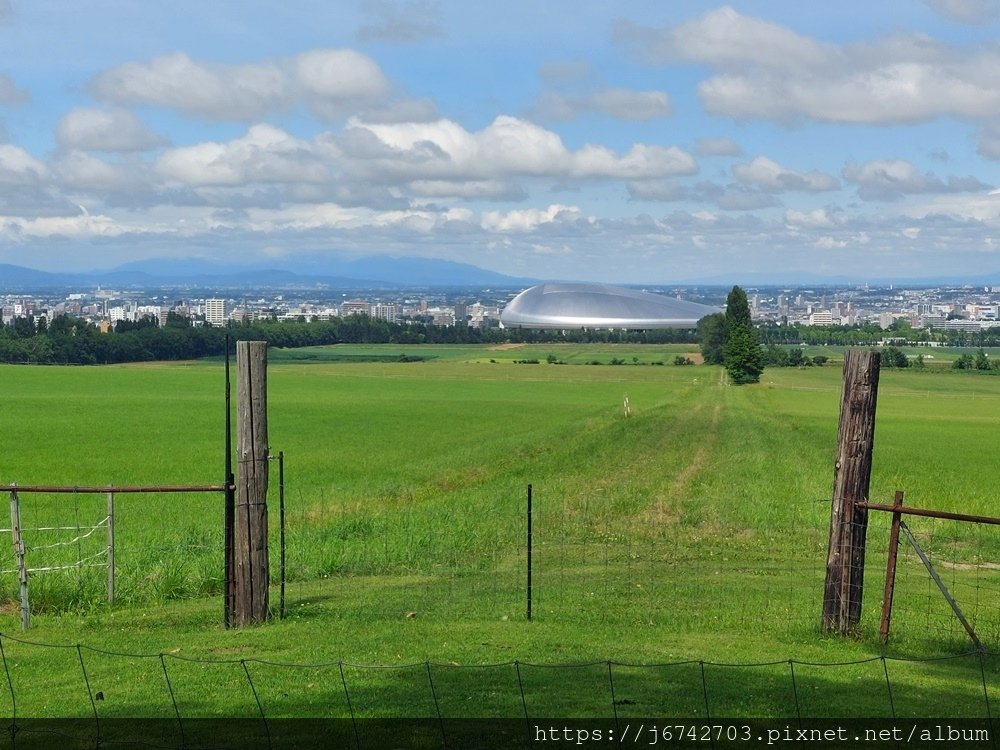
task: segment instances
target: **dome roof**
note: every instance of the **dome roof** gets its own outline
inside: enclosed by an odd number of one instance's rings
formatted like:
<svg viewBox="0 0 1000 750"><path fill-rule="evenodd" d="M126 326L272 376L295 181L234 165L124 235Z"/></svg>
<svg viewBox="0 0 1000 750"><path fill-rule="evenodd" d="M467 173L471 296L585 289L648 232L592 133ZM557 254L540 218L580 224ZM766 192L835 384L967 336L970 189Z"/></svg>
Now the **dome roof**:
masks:
<svg viewBox="0 0 1000 750"><path fill-rule="evenodd" d="M526 289L508 303L501 315L501 323L506 327L563 329L586 328L642 329L669 328L694 328L701 318L723 310L688 301L630 289L597 284L546 283Z"/></svg>

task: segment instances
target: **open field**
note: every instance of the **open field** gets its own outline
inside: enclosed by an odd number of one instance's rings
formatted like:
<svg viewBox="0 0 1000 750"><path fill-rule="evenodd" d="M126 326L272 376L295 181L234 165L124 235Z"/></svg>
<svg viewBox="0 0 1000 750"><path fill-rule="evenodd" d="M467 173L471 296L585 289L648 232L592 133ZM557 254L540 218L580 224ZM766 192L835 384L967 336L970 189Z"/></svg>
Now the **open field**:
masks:
<svg viewBox="0 0 1000 750"><path fill-rule="evenodd" d="M840 366L767 370L760 386L729 388L718 368L673 366L674 356L694 353L691 346L540 345L517 347L336 347L272 352L269 373L270 443L287 457L288 618L264 626L229 632L221 628L221 497L203 494L118 497L118 604L102 604L103 570L39 575L32 579L33 628L21 635L13 605L0 618L4 659L17 692L19 715L90 715L81 670L105 696L101 716L172 716L163 681L162 653L189 715L255 715L245 675L248 659L271 715L317 715L342 711L345 685L360 715L432 715L437 695L449 716L522 715L525 694L533 715L608 715L608 711L702 715L707 694L713 715L933 715L982 715L984 700L1000 699L997 659L966 655L969 641L912 553L902 560L891 642L884 650L877 637L888 518L872 516L863 629L857 640L818 635L840 391ZM220 483L222 471L223 379L218 362L88 368L1 367L4 446L1 483L92 485ZM995 447L1000 439L1000 377L974 373L883 371L871 498L889 503L896 488L906 491L908 505L987 515L997 513ZM940 563L947 583L991 649L1000 645L999 530L915 519L908 524ZM103 496L22 496L24 527L84 524L103 515ZM525 620L526 487L534 487L533 620ZM101 546L96 535L50 553L80 556ZM276 470L272 477L272 569L277 576ZM17 581L7 573L3 589L13 599ZM886 702L886 674L891 674L892 703ZM427 691L429 662L437 692Z"/></svg>

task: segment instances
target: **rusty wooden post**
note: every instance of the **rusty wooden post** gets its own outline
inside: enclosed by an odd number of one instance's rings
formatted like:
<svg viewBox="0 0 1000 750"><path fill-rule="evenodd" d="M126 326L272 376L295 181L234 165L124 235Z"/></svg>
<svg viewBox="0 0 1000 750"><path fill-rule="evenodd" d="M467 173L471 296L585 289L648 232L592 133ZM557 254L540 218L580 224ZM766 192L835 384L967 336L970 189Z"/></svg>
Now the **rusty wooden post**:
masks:
<svg viewBox="0 0 1000 750"><path fill-rule="evenodd" d="M237 438L238 476L234 533L234 603L232 624L238 626L266 620L268 616L268 585L269 581L267 533L267 499L269 455L267 421L267 342L241 341L237 343Z"/></svg>
<svg viewBox="0 0 1000 750"><path fill-rule="evenodd" d="M893 601L901 520L902 514L898 511L893 513L887 559L887 564L880 629L880 641L883 645L888 642ZM894 508L902 508L904 496L903 491L896 491L894 499Z"/></svg>
<svg viewBox="0 0 1000 750"><path fill-rule="evenodd" d="M860 621L863 590L865 543L868 511L855 505L867 500L870 482L880 361L879 354L873 351L849 350L845 352L842 398L839 423L838 448L835 470L827 566L822 617L822 630L845 634L851 632Z"/></svg>

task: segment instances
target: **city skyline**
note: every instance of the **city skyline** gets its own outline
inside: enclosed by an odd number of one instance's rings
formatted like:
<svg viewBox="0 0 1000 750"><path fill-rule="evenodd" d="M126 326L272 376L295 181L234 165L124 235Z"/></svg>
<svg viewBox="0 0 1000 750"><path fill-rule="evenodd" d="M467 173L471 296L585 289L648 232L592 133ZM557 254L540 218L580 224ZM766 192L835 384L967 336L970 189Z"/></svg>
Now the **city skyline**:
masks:
<svg viewBox="0 0 1000 750"><path fill-rule="evenodd" d="M185 0L163 7L127 0L72 4L0 0L0 233L0 262L53 271L87 271L160 257L262 267L330 253L447 259L511 276L630 284L701 279L722 275L881 278L979 277L1000 271L1000 90L999 0L917 0L886 5L847 1L831 7L759 0L730 3L505 3L501 8L442 0L198 4Z"/></svg>

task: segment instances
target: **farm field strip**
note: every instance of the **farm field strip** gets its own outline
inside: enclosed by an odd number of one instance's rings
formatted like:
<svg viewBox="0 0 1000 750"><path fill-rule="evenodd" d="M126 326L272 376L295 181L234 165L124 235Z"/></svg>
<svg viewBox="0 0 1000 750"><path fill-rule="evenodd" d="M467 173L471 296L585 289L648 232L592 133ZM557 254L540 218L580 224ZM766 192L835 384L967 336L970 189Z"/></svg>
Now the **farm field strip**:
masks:
<svg viewBox="0 0 1000 750"><path fill-rule="evenodd" d="M363 664L396 664L427 659L481 664L512 659L556 663L608 658L636 664L690 658L729 663L795 658L827 663L883 653L874 639L888 519L872 518L864 632L861 641L826 640L817 634L839 396L839 367L767 371L760 387L720 386L716 367L551 365L497 362L272 363L269 371L271 447L286 452L289 549L289 619L244 631L220 631L219 583L220 500L187 498L169 505L152 498L125 502L120 556L124 579L122 601L112 609L101 603L101 572L37 582L40 611L30 638L142 653L212 654L217 647L248 656L308 664L317 656ZM1 482L87 484L210 481L221 473L221 369L209 362L155 367L75 368L3 367L5 427L18 449L5 454ZM883 371L872 497L906 489L908 503L989 514L996 508L989 445L1000 439L1000 422L982 409L1000 397L1000 378ZM947 579L987 637L1000 637L996 572L979 564L1000 560L1000 534L913 522L913 528L947 564ZM923 657L967 650L964 635L927 587L925 573L907 561L889 654ZM536 617L524 621L525 487L531 482L536 493ZM31 519L72 513L67 505L41 497ZM56 685L63 679L44 649L26 649ZM592 347L579 353L591 359L622 356L615 347ZM0 632L15 632L16 612L6 607ZM934 391L912 409L914 383ZM462 358L495 356L496 352L465 347ZM681 346L653 348L669 363ZM632 418L621 412L625 392L633 406ZM957 391L969 391L969 405L957 400Z"/></svg>

